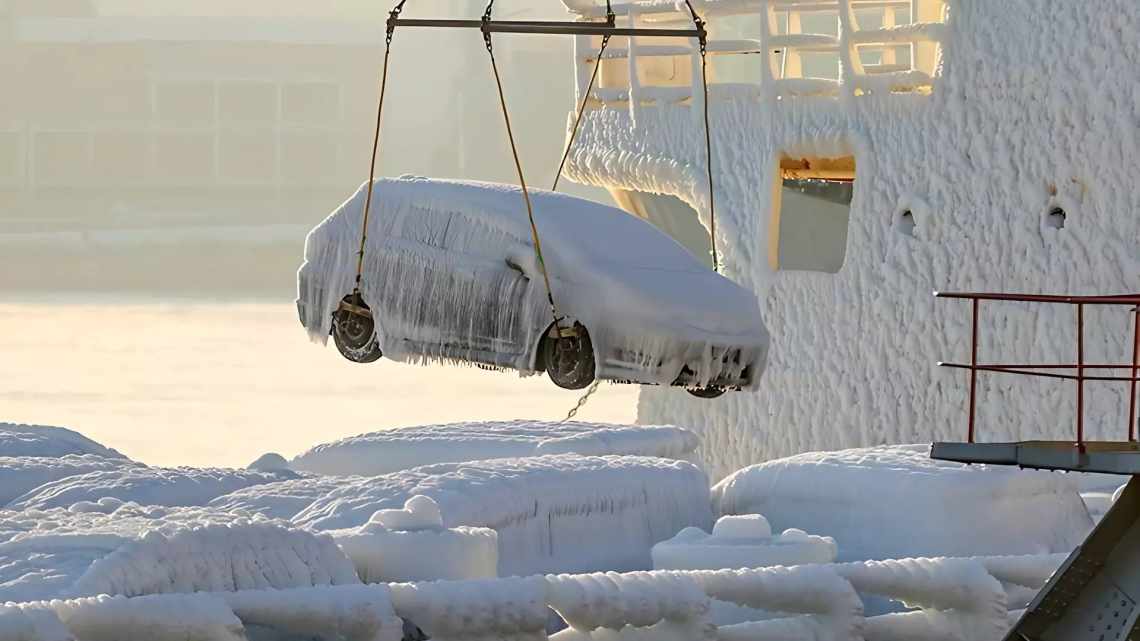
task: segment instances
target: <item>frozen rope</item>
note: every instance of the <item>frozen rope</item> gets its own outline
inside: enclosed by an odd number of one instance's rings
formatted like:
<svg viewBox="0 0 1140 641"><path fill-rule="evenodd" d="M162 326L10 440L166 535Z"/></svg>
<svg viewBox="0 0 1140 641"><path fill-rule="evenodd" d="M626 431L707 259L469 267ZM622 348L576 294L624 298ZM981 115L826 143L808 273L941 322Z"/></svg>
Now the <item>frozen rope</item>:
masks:
<svg viewBox="0 0 1140 641"><path fill-rule="evenodd" d="M385 46L374 135L369 170L369 176L362 220L360 247L358 253L357 268L355 277L354 294L359 300L362 277L368 225L374 186L376 165L380 141L384 98L385 97L391 45L397 21L406 0L401 0L390 13L386 26Z"/></svg>
<svg viewBox="0 0 1140 641"><path fill-rule="evenodd" d="M712 155L709 110L709 95L707 65L707 31L705 27L705 23L696 12L690 0L684 0L698 34L703 96L703 113L708 194L709 198L710 240L714 272L720 270L716 239L716 227L714 185L712 162Z"/></svg>
<svg viewBox="0 0 1140 641"><path fill-rule="evenodd" d="M557 191L559 182L569 155L572 149L585 110L597 78L606 48L610 39L610 34L604 34L602 38L590 79L579 105L574 124L570 133L565 150L553 181L551 191ZM607 24L612 27L615 25L616 19L609 1L607 0Z"/></svg>
<svg viewBox="0 0 1140 641"><path fill-rule="evenodd" d="M553 295L548 272L544 259L540 240L534 217L532 205L513 134L504 92L493 51L491 31L489 29L493 4L491 0L482 16L483 26L482 31L486 47L490 57L491 65L498 92L508 138L526 207L537 261L542 273L548 300L553 319L554 337L562 338L562 331L559 324L559 317Z"/></svg>

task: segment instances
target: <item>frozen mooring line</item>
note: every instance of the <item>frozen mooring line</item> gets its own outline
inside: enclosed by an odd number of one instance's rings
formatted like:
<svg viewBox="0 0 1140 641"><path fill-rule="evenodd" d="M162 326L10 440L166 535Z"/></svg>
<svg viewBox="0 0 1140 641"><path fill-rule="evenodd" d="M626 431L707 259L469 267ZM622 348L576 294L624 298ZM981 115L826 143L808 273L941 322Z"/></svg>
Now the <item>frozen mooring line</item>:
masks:
<svg viewBox="0 0 1140 641"><path fill-rule="evenodd" d="M406 618L435 640L574 641L598 640L721 641L860 641L983 641L1000 639L1010 626L1010 603L1017 607L1018 593L1040 589L1066 555L1035 556L888 560L850 563L712 571L666 571L535 576L483 580L337 586L224 593L162 594L134 597L101 597L0 605L0 637L7 641L240 641L253 638L304 638L355 641L401 641ZM709 618L711 598L780 614L769 620L717 627ZM873 595L902 601L915 610L865 618L862 596ZM549 610L557 611L570 627L548 636Z"/></svg>

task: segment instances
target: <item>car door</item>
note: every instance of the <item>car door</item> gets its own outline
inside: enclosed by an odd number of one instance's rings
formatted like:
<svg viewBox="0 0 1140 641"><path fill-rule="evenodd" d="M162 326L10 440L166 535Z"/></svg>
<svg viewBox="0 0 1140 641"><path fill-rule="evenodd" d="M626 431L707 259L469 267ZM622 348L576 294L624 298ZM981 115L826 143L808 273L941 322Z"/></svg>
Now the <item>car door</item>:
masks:
<svg viewBox="0 0 1140 641"><path fill-rule="evenodd" d="M451 317L450 335L462 336L463 358L498 366L525 367L532 337L536 331L535 297L536 289L523 260L518 259L530 251L521 241L502 229L487 224L473 213L456 213L452 219L444 244L457 267L449 284L453 289L452 294L462 306Z"/></svg>

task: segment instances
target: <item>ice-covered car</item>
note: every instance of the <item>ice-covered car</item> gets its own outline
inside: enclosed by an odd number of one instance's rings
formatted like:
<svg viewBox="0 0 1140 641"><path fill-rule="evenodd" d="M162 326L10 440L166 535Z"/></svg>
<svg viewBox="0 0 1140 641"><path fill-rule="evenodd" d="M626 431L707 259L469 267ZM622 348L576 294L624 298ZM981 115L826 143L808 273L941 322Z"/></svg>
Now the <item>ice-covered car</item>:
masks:
<svg viewBox="0 0 1140 641"><path fill-rule="evenodd" d="M505 185L402 177L375 181L358 296L353 296L366 185L309 233L298 278L298 312L311 337L323 343L331 333L341 354L355 362L372 362L384 355L395 360L464 362L531 373L546 371L556 386L583 389L596 379L635 383L684 386L696 395L715 396L727 389L755 388L767 360L768 338L755 295L706 267L678 243L648 223L614 207L556 193L532 189L531 200L559 320L555 327L520 188Z"/></svg>

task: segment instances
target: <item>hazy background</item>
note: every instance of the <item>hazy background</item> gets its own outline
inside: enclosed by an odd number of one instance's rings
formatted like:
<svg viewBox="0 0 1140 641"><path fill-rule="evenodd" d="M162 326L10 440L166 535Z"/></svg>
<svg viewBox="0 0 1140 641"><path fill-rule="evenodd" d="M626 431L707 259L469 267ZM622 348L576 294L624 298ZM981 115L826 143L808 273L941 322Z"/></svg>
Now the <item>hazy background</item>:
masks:
<svg viewBox="0 0 1140 641"><path fill-rule="evenodd" d="M318 3L284 0L170 2L163 0L0 0L0 78L6 87L0 105L0 420L69 426L151 464L244 465L267 450L290 455L330 438L400 425L482 418L561 418L580 394L559 390L546 380L462 368L414 367L385 362L359 367L306 340L291 302L305 232L358 186L367 174L384 24L389 5L355 0ZM395 35L380 172L515 181L481 35L476 31L408 31ZM495 43L529 183L548 187L560 157L572 95L571 40L503 35ZM586 419L632 421L636 387L605 386L580 415ZM406 16L479 16L482 3L418 0L407 4ZM515 18L564 16L561 3L499 0L496 15ZM568 191L606 201L608 194L563 183Z"/></svg>

